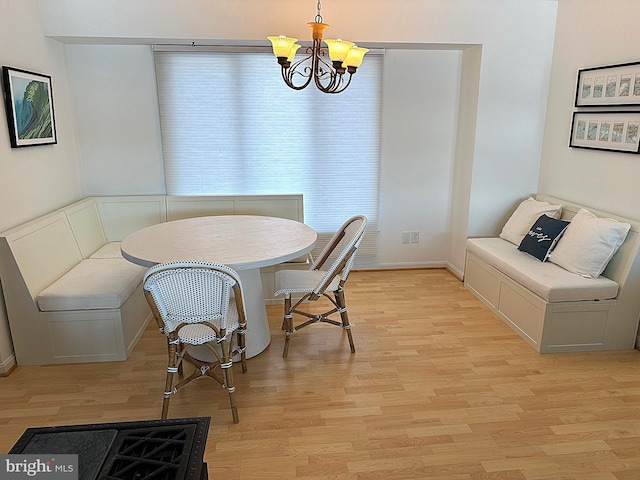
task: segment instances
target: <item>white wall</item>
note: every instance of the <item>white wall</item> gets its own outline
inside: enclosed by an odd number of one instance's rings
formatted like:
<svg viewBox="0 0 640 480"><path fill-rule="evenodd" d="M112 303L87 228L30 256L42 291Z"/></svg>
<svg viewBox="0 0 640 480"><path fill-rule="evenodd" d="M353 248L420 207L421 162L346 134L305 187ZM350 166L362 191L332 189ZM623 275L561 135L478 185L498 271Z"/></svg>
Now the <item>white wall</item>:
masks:
<svg viewBox="0 0 640 480"><path fill-rule="evenodd" d="M0 232L76 199L83 193L78 166L75 125L70 105L64 45L44 37L39 22L39 6L36 0L17 1L13 0L0 0L0 63L5 65L52 76L53 97L58 139L58 144L32 147L11 148L4 108L0 120L0 204L3 208L0 212Z"/></svg>
<svg viewBox="0 0 640 480"><path fill-rule="evenodd" d="M460 81L460 66L461 52L453 50L424 51L414 50L388 50L384 61L380 187L380 215L379 254L374 266L388 268L427 266L443 266L448 256L448 246L452 175L455 152L455 139ZM416 244L401 244L402 231L416 231L420 233L420 242Z"/></svg>
<svg viewBox="0 0 640 480"><path fill-rule="evenodd" d="M85 191L90 195L162 194L165 192L156 86L152 53L150 46L100 46L68 45L66 49L73 106L78 127L79 153L82 163Z"/></svg>
<svg viewBox="0 0 640 480"><path fill-rule="evenodd" d="M453 164L461 53L456 50L389 50L385 58L383 77L383 115L380 196L380 217L379 256L375 259L361 259L364 266L389 267L444 265L447 257L450 206L451 174ZM91 195L120 194L165 194L155 80L152 53L148 46L68 45L67 52L70 80L78 125L80 150L87 193ZM400 231L421 231L421 243L402 245Z"/></svg>
<svg viewBox="0 0 640 480"><path fill-rule="evenodd" d="M538 191L633 219L640 219L640 190L637 183L640 178L640 156L631 154L569 148L569 141L572 113L578 110L574 106L578 69L640 61L640 30L637 26L637 20L640 16L640 3L635 0L610 0L605 4L598 0L562 0L559 4L555 44L551 74ZM636 344L640 346L640 330Z"/></svg>
<svg viewBox="0 0 640 480"><path fill-rule="evenodd" d="M465 236L496 233L516 201L536 189L557 2L553 0L534 0L527 2L506 2L499 0L427 0L420 2L393 2L386 0L343 0L323 4L323 19L332 25L328 34L349 38L363 44L402 50L393 62L409 57L409 51L450 48L409 66L407 72L385 70L385 79L398 85L385 89L385 96L397 98L405 107L404 113L385 99L387 117L383 119L383 148L381 190L380 256L372 267L442 265L449 264L461 272L463 265ZM93 44L207 43L267 45L266 35L285 32L302 39L310 38L306 22L313 19L315 3L296 0L282 0L275 9L268 0L245 0L241 2L189 0L141 0L134 2L62 0L41 3L43 27L46 34L66 42L85 44L81 47L68 46L72 84L79 85L84 75L98 81L113 102L100 102L100 112L129 124L122 114L131 108L116 99L122 83L117 77L123 67L136 71L141 83L150 85L149 60L140 58L141 52L122 47L118 55ZM159 188L162 164L151 159L158 149L156 137L149 136L150 153L144 156L145 169L138 167L127 154L109 159L111 172L103 177L104 148L121 153L126 149L106 146L83 133L80 139L86 184L97 191L113 188L112 177L124 178L130 172L148 174L141 189ZM476 134L455 139L456 127L451 125L458 113L456 89L471 83L460 78L460 52L474 45L482 45L482 60L473 76L478 78ZM454 162L459 149L471 152L463 171L470 179L450 212ZM135 151L145 151L143 139L122 138L127 128L104 125L105 130L115 134L109 141L133 146ZM420 245L399 245L402 230L421 231ZM76 95L76 109L81 124L94 110ZM411 126L413 136L408 143L394 124L399 120ZM443 89L442 96L428 89L430 85ZM144 114L135 113L135 120L145 120ZM136 69L133 57L143 60ZM450 231L459 237L451 243ZM125 99L139 105L130 94ZM110 73L101 64L113 66ZM447 132L435 138L428 135ZM151 125L158 120L149 116ZM144 101L145 110L152 106Z"/></svg>
<svg viewBox="0 0 640 480"><path fill-rule="evenodd" d="M456 131L456 139L455 158L453 168L453 179L451 191L451 211L449 229L449 244L448 269L463 279L466 253L466 239L468 234L471 188L473 177L474 152L477 120L477 115L482 53L482 46L478 45L463 50L461 61L461 78Z"/></svg>
<svg viewBox="0 0 640 480"><path fill-rule="evenodd" d="M58 144L12 149L10 141L4 107L0 119L0 232L83 196L76 150L76 136L69 98L64 50L61 44L43 36L39 20L39 6L37 0L0 0L0 64L51 75L55 113L57 124ZM0 295L0 374L13 364L13 352L4 304Z"/></svg>
<svg viewBox="0 0 640 480"><path fill-rule="evenodd" d="M637 25L637 20L640 16L640 2L633 0L610 0L605 6L600 0L564 0L559 3L558 18L543 146L539 187L539 191L634 219L640 219L640 190L637 185L640 178L640 156L630 154L569 148L569 137L575 94L578 69L599 66L640 61L640 30Z"/></svg>

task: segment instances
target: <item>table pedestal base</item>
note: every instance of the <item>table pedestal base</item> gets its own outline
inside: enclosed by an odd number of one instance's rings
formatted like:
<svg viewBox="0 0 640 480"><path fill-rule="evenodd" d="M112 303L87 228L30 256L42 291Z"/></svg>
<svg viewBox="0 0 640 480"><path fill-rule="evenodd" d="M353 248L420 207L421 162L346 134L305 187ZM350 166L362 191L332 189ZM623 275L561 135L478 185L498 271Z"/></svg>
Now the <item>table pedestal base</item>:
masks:
<svg viewBox="0 0 640 480"><path fill-rule="evenodd" d="M263 297L263 293L261 277L259 269L251 269L249 270L238 270L237 272L240 278L242 285L247 326L245 337L246 354L247 358L251 358L259 354L266 349L270 342L270 336L267 313ZM192 356L200 360L208 362L213 362L217 359L207 346L195 346L190 348L190 352ZM232 361L237 362L240 360L239 356L234 356Z"/></svg>
<svg viewBox="0 0 640 480"><path fill-rule="evenodd" d="M265 306L260 269L250 269L246 270L236 270L242 283L243 293L245 304L245 311L247 322L246 338L247 358L251 358L257 355L267 348L270 342L270 334L266 308Z"/></svg>

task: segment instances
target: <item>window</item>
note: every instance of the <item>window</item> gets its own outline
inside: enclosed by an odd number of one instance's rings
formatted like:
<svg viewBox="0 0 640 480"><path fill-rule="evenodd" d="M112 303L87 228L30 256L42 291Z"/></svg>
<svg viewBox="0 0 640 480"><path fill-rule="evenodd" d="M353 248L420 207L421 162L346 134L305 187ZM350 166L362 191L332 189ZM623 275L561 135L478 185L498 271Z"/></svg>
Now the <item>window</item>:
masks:
<svg viewBox="0 0 640 480"><path fill-rule="evenodd" d="M272 54L262 53L174 52L156 51L155 56L167 194L180 195L286 194L300 193L304 195L305 221L319 233L319 246L348 218L355 214L365 214L369 220L368 231L361 245L360 255L375 255L378 199L382 55L368 55L345 92L333 95L321 93L311 85L303 91L293 91L285 85L280 76L280 68Z"/></svg>

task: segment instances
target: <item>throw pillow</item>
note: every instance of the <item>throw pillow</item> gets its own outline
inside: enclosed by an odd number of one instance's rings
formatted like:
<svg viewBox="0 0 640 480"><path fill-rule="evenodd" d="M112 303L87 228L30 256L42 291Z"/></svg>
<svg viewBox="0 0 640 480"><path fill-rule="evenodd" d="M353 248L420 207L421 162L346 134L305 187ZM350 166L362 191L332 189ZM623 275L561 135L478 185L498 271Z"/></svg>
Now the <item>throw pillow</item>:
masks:
<svg viewBox="0 0 640 480"><path fill-rule="evenodd" d="M532 197L522 201L505 224L499 237L517 245L519 245L535 221L543 214L553 218L560 218L562 209L561 205L553 205L546 202L537 201Z"/></svg>
<svg viewBox="0 0 640 480"><path fill-rule="evenodd" d="M573 218L556 247L551 253L549 260L567 270L588 278L597 278L604 270L611 259L625 239L630 229L630 225L610 218L600 218L585 209L580 209Z"/></svg>
<svg viewBox="0 0 640 480"><path fill-rule="evenodd" d="M564 232L570 222L552 218L543 213L531 227L529 231L524 237L518 248L519 250L527 253L537 258L541 261L546 261L549 255Z"/></svg>

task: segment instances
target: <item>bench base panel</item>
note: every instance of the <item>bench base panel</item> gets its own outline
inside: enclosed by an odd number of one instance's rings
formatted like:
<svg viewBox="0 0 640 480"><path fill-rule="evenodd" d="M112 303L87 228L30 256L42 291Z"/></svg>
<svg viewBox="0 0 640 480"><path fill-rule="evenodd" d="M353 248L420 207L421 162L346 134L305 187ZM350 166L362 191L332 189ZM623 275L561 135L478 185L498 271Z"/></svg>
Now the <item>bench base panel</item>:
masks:
<svg viewBox="0 0 640 480"><path fill-rule="evenodd" d="M467 252L464 280L465 287L486 305L489 309L506 323L539 353L609 350L633 349L635 338L618 338L612 325L615 320L616 300L564 302L549 303L471 253Z"/></svg>
<svg viewBox="0 0 640 480"><path fill-rule="evenodd" d="M152 315L141 288L135 291L120 309L75 311L39 312L38 319L43 331L49 334L35 338L23 349L21 344L15 348L18 365L35 365L122 361L126 360L151 320Z"/></svg>

